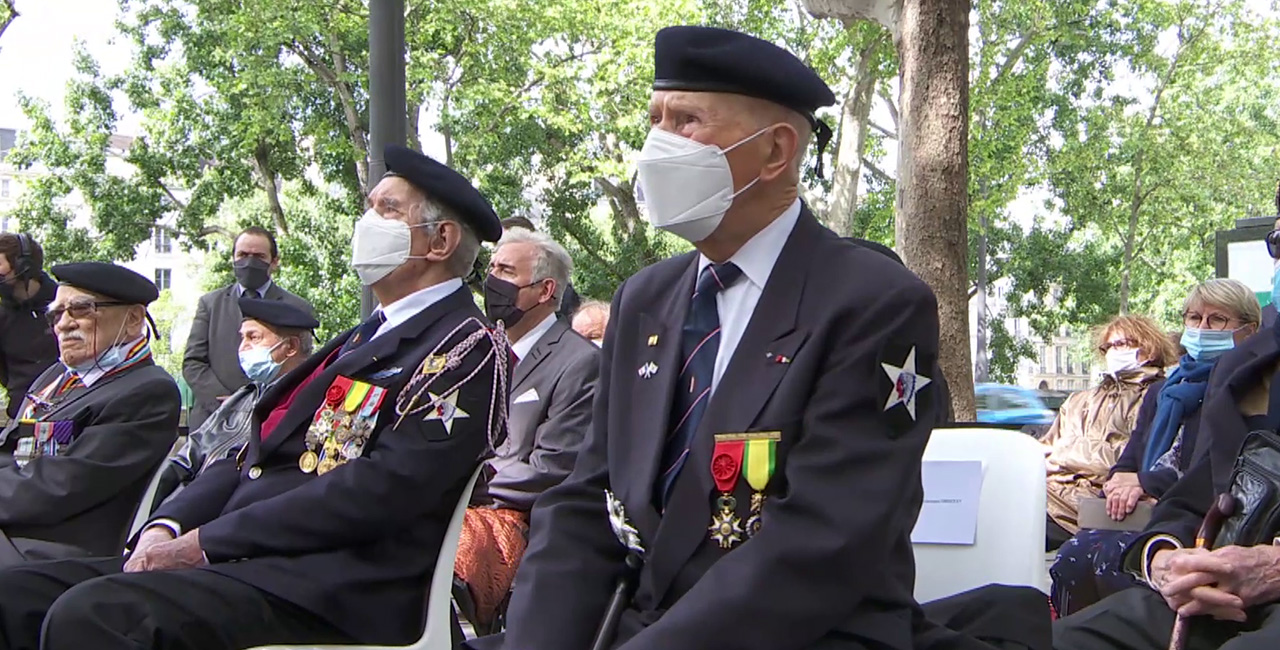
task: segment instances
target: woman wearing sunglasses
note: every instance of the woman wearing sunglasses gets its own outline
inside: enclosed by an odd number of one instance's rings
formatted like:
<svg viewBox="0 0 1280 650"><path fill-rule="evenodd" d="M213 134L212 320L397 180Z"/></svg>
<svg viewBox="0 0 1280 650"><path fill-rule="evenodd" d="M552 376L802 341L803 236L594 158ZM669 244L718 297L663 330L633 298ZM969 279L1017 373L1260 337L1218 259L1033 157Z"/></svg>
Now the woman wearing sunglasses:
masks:
<svg viewBox="0 0 1280 650"><path fill-rule="evenodd" d="M1046 532L1047 549L1055 549L1077 532L1078 503L1080 498L1099 494L1137 423L1139 408L1149 388L1164 376L1164 368L1174 363L1177 357L1172 344L1156 324L1145 316L1117 316L1099 331L1097 350L1105 362L1105 371L1100 384L1091 389L1073 394L1062 406L1054 423L1041 440L1046 446L1048 516Z"/></svg>

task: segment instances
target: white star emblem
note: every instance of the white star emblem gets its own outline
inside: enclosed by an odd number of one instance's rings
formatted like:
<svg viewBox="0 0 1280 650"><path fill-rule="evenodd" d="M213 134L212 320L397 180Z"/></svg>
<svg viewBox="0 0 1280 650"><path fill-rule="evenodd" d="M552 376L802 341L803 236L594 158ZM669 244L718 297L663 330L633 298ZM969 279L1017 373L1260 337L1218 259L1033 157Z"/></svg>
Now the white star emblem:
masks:
<svg viewBox="0 0 1280 650"><path fill-rule="evenodd" d="M916 397L919 391L931 383L931 379L916 372L916 348L912 347L901 367L897 367L887 363L881 363L884 370L893 384L884 410L887 411L899 404L904 405L912 419L916 420Z"/></svg>
<svg viewBox="0 0 1280 650"><path fill-rule="evenodd" d="M457 406L457 393L453 392L438 402L424 417L424 421L440 420L445 429L447 434L451 435L453 423L457 419L468 418L469 414ZM438 396L428 392L429 399L433 402L437 400Z"/></svg>

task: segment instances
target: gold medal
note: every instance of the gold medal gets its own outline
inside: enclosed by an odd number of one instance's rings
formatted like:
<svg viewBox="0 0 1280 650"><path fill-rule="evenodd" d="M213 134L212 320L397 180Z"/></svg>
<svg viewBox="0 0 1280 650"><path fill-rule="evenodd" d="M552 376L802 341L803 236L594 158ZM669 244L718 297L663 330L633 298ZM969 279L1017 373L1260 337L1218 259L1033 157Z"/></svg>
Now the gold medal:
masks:
<svg viewBox="0 0 1280 650"><path fill-rule="evenodd" d="M717 504L720 509L719 513L713 516L711 524L708 528L712 540L717 542L721 548L728 549L741 542L744 531L741 524L741 520L734 511L736 507L736 500L732 495L724 494L718 499Z"/></svg>
<svg viewBox="0 0 1280 650"><path fill-rule="evenodd" d="M330 471L338 466L338 462L333 458L327 455L322 459L319 462L316 470L318 475L323 475Z"/></svg>
<svg viewBox="0 0 1280 650"><path fill-rule="evenodd" d="M314 451L308 450L300 455L298 463L300 470L304 473L310 474L316 470L319 463L319 459L317 455Z"/></svg>
<svg viewBox="0 0 1280 650"><path fill-rule="evenodd" d="M752 493L750 508L750 514L744 526L747 537L752 538L759 532L762 522L761 515L763 502L765 498L763 494L759 492Z"/></svg>

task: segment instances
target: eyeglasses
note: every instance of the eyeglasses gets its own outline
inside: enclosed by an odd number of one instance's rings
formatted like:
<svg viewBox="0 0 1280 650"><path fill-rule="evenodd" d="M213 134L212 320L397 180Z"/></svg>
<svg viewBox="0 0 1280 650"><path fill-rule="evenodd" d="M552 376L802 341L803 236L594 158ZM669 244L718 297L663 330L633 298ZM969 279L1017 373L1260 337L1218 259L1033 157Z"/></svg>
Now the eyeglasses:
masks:
<svg viewBox="0 0 1280 650"><path fill-rule="evenodd" d="M1274 230L1266 235L1265 240L1266 245L1269 255L1274 259L1280 260L1280 230Z"/></svg>
<svg viewBox="0 0 1280 650"><path fill-rule="evenodd" d="M1190 328L1201 328L1207 325L1207 329L1212 330L1227 330L1233 319L1216 313L1203 316L1199 312L1188 311L1183 314L1183 322L1185 327Z"/></svg>
<svg viewBox="0 0 1280 650"><path fill-rule="evenodd" d="M47 311L46 317L51 327L57 324L61 320L63 313L69 313L73 319L83 319L95 314L100 307L125 306L129 303L114 301L90 301L88 302L78 302L70 304L65 307L54 308Z"/></svg>
<svg viewBox="0 0 1280 650"><path fill-rule="evenodd" d="M1129 338L1105 342L1098 348L1101 353L1106 354L1110 349L1117 348L1136 349L1140 347L1139 341Z"/></svg>

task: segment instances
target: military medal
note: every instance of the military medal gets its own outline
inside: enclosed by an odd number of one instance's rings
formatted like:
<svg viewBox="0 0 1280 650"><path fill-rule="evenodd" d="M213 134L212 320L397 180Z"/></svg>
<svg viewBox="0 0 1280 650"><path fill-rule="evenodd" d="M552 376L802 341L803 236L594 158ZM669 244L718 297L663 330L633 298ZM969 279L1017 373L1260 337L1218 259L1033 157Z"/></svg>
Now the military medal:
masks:
<svg viewBox="0 0 1280 650"><path fill-rule="evenodd" d="M748 537L753 537L760 531L762 509L765 498L764 492L775 470L776 464L776 448L781 432L743 433L745 447L743 452L742 475L753 490L750 506L750 513L745 525L745 531Z"/></svg>
<svg viewBox="0 0 1280 650"><path fill-rule="evenodd" d="M316 471L319 461L317 454L308 448L299 458L299 469L303 472L309 474Z"/></svg>
<svg viewBox="0 0 1280 650"><path fill-rule="evenodd" d="M712 540L718 543L721 548L728 549L742 541L744 532L741 520L736 512L736 500L732 493L738 479L743 456L744 442L740 440L725 440L717 435L711 461L711 471L716 487L722 493L715 503L719 511L713 515L711 524L708 528Z"/></svg>

